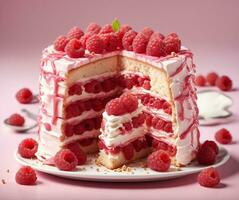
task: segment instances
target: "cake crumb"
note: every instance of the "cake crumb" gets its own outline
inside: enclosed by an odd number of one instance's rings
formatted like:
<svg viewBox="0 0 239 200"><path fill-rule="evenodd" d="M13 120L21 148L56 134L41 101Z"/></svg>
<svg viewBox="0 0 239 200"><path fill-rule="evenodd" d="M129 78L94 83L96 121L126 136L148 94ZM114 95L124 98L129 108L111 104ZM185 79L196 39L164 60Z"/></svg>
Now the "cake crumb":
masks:
<svg viewBox="0 0 239 200"><path fill-rule="evenodd" d="M95 161L95 163L97 166L101 166L101 163L98 157Z"/></svg>
<svg viewBox="0 0 239 200"><path fill-rule="evenodd" d="M0 180L2 181L2 184L6 184L6 183L5 179Z"/></svg>
<svg viewBox="0 0 239 200"><path fill-rule="evenodd" d="M171 52L171 55L175 57L179 57L178 56L175 52Z"/></svg>
<svg viewBox="0 0 239 200"><path fill-rule="evenodd" d="M6 172L9 173L10 173L10 170L8 168Z"/></svg>
<svg viewBox="0 0 239 200"><path fill-rule="evenodd" d="M98 168L95 170L98 172L100 172L100 169Z"/></svg>
<svg viewBox="0 0 239 200"><path fill-rule="evenodd" d="M124 165L121 167L113 170L116 172L131 172L132 170L132 168L125 165Z"/></svg>

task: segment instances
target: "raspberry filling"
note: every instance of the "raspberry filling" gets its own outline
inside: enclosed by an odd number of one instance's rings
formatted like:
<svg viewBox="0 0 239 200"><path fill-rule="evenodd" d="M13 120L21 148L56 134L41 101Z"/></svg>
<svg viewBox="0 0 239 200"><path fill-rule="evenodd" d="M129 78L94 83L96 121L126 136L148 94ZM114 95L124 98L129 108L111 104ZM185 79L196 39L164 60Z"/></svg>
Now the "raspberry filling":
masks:
<svg viewBox="0 0 239 200"><path fill-rule="evenodd" d="M102 140L99 140L99 141L98 145L100 150L104 150L106 153L107 154L118 154L118 153L122 152L126 160L128 160L132 159L134 155L134 151L138 152L142 150L143 149L148 147L148 143L147 142L146 137L140 137L124 146L121 145L117 146L107 147Z"/></svg>
<svg viewBox="0 0 239 200"><path fill-rule="evenodd" d="M72 124L66 123L64 127L64 132L65 136L69 137L73 135L80 135L84 133L86 131L90 131L99 129L102 119L102 117L101 116L93 118L87 119L86 119L77 124Z"/></svg>

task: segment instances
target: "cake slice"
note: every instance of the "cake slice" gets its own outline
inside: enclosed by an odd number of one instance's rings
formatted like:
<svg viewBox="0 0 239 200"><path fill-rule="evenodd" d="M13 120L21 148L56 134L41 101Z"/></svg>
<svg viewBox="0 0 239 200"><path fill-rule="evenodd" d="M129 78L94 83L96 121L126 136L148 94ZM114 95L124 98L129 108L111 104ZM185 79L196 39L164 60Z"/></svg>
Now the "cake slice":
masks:
<svg viewBox="0 0 239 200"><path fill-rule="evenodd" d="M119 98L114 99L109 102L106 107L106 110L103 114L103 119L101 132L99 144L100 150L100 154L99 159L102 164L108 168L113 169L123 165L132 161L146 156L149 152L149 146L146 139L145 134L145 130L144 126L145 120L145 116L143 112L143 106L133 94L126 92Z"/></svg>

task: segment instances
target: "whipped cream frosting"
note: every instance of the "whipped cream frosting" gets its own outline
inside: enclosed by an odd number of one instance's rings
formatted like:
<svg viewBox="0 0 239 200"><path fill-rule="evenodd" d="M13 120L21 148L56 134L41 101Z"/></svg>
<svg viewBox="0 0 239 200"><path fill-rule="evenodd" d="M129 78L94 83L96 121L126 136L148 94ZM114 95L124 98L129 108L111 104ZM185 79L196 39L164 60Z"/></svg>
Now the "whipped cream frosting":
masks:
<svg viewBox="0 0 239 200"><path fill-rule="evenodd" d="M41 64L40 87L40 98L41 106L40 117L41 123L49 123L52 127L52 131L45 131L52 137L48 140L55 140L56 136L61 135L56 133L61 133L61 126L65 121L61 119L63 111L64 101L65 99L69 103L83 97L74 96L70 97L66 97L67 89L65 81L69 71L91 62L110 57L120 55L141 61L147 63L164 70L167 74L170 83L170 87L174 104L174 114L176 118L176 123L174 126L174 131L176 136L175 143L177 146L176 160L181 164L188 164L194 156L193 153L198 147L199 132L197 127L198 123L197 119L198 111L196 103L196 98L194 82L195 68L192 61L192 53L183 47L182 50L179 54L160 58L135 53L135 52L123 50L102 54L97 54L83 58L74 59L70 58L64 53L55 51L53 46L48 46L43 52ZM84 98L93 98L89 94L84 93ZM41 152L48 152L47 148ZM162 114L162 117L170 117ZM54 146L60 144L51 144ZM56 132L55 134L51 133L48 132ZM39 131L43 130L41 127Z"/></svg>

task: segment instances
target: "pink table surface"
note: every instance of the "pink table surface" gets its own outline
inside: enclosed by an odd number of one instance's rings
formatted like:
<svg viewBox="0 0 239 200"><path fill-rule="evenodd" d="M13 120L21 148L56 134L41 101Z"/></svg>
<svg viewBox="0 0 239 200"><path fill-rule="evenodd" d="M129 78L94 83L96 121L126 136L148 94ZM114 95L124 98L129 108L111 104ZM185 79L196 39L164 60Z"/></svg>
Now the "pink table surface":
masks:
<svg viewBox="0 0 239 200"><path fill-rule="evenodd" d="M239 175L239 146L238 134L239 106L238 101L239 97L238 86L239 68L238 64L239 50L239 29L237 20L239 19L238 4L237 0L199 1L135 1L97 1L53 1L46 3L46 1L10 1L1 2L0 9L0 86L1 90L0 105L0 179L5 179L6 184L0 183L0 200L17 199L85 199L185 199L238 199ZM231 109L234 114L234 121L228 124L208 127L200 127L201 135L201 141L214 138L214 132L220 128L225 127L231 131L233 136L233 143L225 146L231 156L230 160L223 166L219 168L222 179L219 187L212 189L201 187L197 182L197 174L169 181L141 183L102 183L67 180L42 173L37 173L38 179L36 186L21 186L15 183L14 175L20 166L14 159L13 154L19 143L23 138L36 136L36 131L24 134L14 133L4 127L2 121L9 115L25 107L37 113L37 105L21 105L15 100L14 95L19 88L26 86L37 92L38 84L39 62L41 50L54 39L56 35L66 32L72 25L81 25L85 27L89 22L94 21L103 24L112 20L116 16L122 21L133 25L138 30L146 25L158 29L164 33L174 31L179 33L184 44L192 49L195 54L195 61L199 73L206 73L213 70L221 74L228 74L233 80L235 89L227 94L233 98L234 104Z"/></svg>

